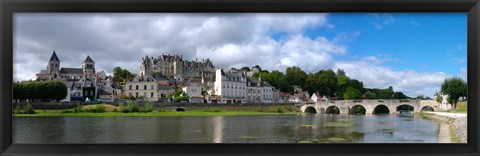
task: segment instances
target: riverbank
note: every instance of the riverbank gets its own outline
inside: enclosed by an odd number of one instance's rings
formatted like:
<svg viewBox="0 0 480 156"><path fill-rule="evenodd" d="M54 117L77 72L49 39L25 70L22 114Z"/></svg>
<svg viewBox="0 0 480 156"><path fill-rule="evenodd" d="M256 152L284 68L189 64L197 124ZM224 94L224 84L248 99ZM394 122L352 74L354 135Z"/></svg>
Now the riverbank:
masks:
<svg viewBox="0 0 480 156"><path fill-rule="evenodd" d="M440 112L422 112L421 115L425 117L429 118L443 122L443 124L448 124L448 129L445 129L445 126L442 130L442 125L441 125L439 133L439 143L445 143L445 137L449 137L449 140L453 143L467 143L467 114L456 113ZM446 134L450 134L451 135L446 135Z"/></svg>
<svg viewBox="0 0 480 156"><path fill-rule="evenodd" d="M242 115L265 115L288 114L296 114L301 113L299 109L293 106L284 105L272 106L227 106L217 107L213 106L197 107L156 107L149 111L144 111L140 107L138 112L123 112L122 109L127 109L111 105L105 104L99 104L101 105L92 105L82 106L78 108L71 109L49 110L35 110L36 114L14 114L14 116L24 116L28 117L45 116L219 116ZM99 109L99 106L103 107L101 111L95 109Z"/></svg>

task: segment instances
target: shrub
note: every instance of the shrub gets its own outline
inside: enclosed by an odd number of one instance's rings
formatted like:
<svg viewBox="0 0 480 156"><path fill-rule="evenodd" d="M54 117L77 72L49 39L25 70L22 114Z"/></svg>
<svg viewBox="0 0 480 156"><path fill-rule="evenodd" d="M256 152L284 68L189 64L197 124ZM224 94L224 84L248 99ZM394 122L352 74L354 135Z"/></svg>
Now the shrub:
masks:
<svg viewBox="0 0 480 156"><path fill-rule="evenodd" d="M81 104L78 102L76 108L75 107L74 112L78 113L79 112L83 112L84 111Z"/></svg>
<svg viewBox="0 0 480 156"><path fill-rule="evenodd" d="M151 103L147 101L146 103L144 112L152 112L153 111L153 107Z"/></svg>
<svg viewBox="0 0 480 156"><path fill-rule="evenodd" d="M30 103L28 104L27 105L22 107L23 106L17 106L14 112L12 113L19 114L36 114L36 113L33 108L31 104Z"/></svg>
<svg viewBox="0 0 480 156"><path fill-rule="evenodd" d="M174 98L174 102L176 102L187 101L188 103L189 97L187 96L177 96Z"/></svg>
<svg viewBox="0 0 480 156"><path fill-rule="evenodd" d="M119 103L119 108L122 112L125 108L124 103Z"/></svg>
<svg viewBox="0 0 480 156"><path fill-rule="evenodd" d="M97 105L95 109L96 109L97 113L101 113L106 112L106 109L104 105Z"/></svg>
<svg viewBox="0 0 480 156"><path fill-rule="evenodd" d="M283 109L282 111L281 106L277 106L277 108L276 112L279 113L283 113Z"/></svg>
<svg viewBox="0 0 480 156"><path fill-rule="evenodd" d="M15 114L21 114L23 107L19 106L18 104L15 108L16 109L12 112Z"/></svg>
<svg viewBox="0 0 480 156"><path fill-rule="evenodd" d="M138 104L132 101L128 102L128 111L126 112L139 112L139 108Z"/></svg>
<svg viewBox="0 0 480 156"><path fill-rule="evenodd" d="M260 112L264 112L264 107L262 106L261 105L257 111Z"/></svg>

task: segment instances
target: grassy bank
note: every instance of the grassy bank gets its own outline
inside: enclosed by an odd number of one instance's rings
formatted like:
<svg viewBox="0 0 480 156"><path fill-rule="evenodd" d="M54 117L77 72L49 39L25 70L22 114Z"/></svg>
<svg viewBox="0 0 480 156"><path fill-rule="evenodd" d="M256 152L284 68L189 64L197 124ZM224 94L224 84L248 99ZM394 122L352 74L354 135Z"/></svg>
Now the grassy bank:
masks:
<svg viewBox="0 0 480 156"><path fill-rule="evenodd" d="M448 124L450 131L450 141L453 143L460 143L461 141L461 139L460 138L456 136L454 128L453 129L452 124L454 120L455 119L449 118L448 121L443 121L443 120L440 122L446 122ZM434 117L434 115L422 112L420 112L420 116L423 118L427 118L428 119L440 121L440 120ZM436 132L439 133L439 131Z"/></svg>
<svg viewBox="0 0 480 156"><path fill-rule="evenodd" d="M459 102L458 101L456 110L448 110L444 112L457 113L467 114L468 106L467 102L463 101L465 102Z"/></svg>
<svg viewBox="0 0 480 156"><path fill-rule="evenodd" d="M140 112L135 112L121 111L127 109L125 108L104 104L100 105L96 105L80 106L76 108L71 109L57 110L35 110L36 114L14 114L14 116L206 116L229 115L261 115L284 114L296 114L300 112L300 110L293 106L279 105L281 106L242 106L244 107L236 106L216 106L194 107L186 107L184 111L177 111L172 107L160 107L147 111L143 111L142 107L138 108Z"/></svg>

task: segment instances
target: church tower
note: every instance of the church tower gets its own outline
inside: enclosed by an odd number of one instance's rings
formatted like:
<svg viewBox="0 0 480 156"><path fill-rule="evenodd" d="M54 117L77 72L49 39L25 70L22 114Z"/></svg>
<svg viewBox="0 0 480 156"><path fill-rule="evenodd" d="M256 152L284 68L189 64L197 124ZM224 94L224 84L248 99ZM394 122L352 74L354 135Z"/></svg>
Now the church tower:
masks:
<svg viewBox="0 0 480 156"><path fill-rule="evenodd" d="M89 56L88 54L87 56L83 63L82 62L82 67L83 73L85 78L94 78L95 76L95 63Z"/></svg>
<svg viewBox="0 0 480 156"><path fill-rule="evenodd" d="M47 71L49 74L49 80L53 80L60 79L60 73L59 75L60 67L60 61L57 56L55 51L53 51L53 53L48 63L47 67Z"/></svg>

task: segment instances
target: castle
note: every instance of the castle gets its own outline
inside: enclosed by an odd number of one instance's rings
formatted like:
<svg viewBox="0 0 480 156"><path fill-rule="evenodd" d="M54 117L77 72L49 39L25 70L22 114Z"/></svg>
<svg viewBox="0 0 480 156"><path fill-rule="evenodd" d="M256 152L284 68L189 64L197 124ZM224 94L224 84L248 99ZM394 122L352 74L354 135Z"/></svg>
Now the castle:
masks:
<svg viewBox="0 0 480 156"><path fill-rule="evenodd" d="M88 55L81 65L81 68L63 68L65 67L60 68L60 63L61 63L57 56L55 51L53 51L53 53L47 65L46 70L41 70L40 73L36 74L37 78L37 80L61 80L70 81L70 80L74 81L78 80L82 78L94 78L95 76L95 62Z"/></svg>
<svg viewBox="0 0 480 156"><path fill-rule="evenodd" d="M212 78L215 74L215 68L212 63L207 57L206 61L204 58L201 62L196 59L193 61L183 60L183 56L173 55L169 55L171 54L166 55L162 53L163 54L157 57L157 58L146 56L142 58L142 62L140 68L140 76L146 76L150 75L155 77L159 75L165 77L171 77L194 78L199 78L203 76L207 78Z"/></svg>

